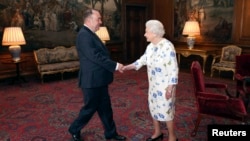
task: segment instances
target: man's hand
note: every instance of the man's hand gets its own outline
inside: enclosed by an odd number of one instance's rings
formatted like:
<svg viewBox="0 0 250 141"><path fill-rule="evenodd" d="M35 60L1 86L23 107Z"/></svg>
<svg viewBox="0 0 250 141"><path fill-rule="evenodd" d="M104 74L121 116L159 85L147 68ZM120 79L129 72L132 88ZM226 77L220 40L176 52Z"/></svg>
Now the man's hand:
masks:
<svg viewBox="0 0 250 141"><path fill-rule="evenodd" d="M118 67L118 71L121 73L123 73L123 69L124 65L119 63Z"/></svg>

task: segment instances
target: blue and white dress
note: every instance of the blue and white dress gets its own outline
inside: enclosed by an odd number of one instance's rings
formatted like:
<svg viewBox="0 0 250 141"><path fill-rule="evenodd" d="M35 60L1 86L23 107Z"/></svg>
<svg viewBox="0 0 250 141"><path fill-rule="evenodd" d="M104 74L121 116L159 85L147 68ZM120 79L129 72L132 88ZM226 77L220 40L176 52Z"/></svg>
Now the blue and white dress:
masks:
<svg viewBox="0 0 250 141"><path fill-rule="evenodd" d="M137 60L134 63L136 67L136 70L140 69L142 66L146 65L147 67L148 79L149 83L148 96L149 109L152 117L157 120L160 121L166 121L173 120L175 111L175 88L172 92L172 96L170 99L166 99L165 95L167 86L170 85L176 85L178 82L178 72L179 72L175 49L173 44L168 40L167 39L163 39L156 45L155 45L151 43L147 46L145 53Z"/></svg>

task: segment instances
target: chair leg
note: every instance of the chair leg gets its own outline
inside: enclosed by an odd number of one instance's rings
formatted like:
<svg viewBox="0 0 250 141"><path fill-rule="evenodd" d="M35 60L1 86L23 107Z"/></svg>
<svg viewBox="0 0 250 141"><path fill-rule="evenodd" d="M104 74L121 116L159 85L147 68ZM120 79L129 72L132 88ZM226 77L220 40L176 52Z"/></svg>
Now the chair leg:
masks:
<svg viewBox="0 0 250 141"><path fill-rule="evenodd" d="M250 101L250 94L246 94L246 100L244 102L246 110L248 110L248 106Z"/></svg>
<svg viewBox="0 0 250 141"><path fill-rule="evenodd" d="M212 67L210 77L214 77L213 76L214 69Z"/></svg>
<svg viewBox="0 0 250 141"><path fill-rule="evenodd" d="M191 131L191 135L192 137L196 136L197 131L202 118L202 114L198 114L196 124L195 122L195 126L192 132Z"/></svg>
<svg viewBox="0 0 250 141"><path fill-rule="evenodd" d="M44 82L43 78L43 74L41 74L40 78L41 80L42 85Z"/></svg>
<svg viewBox="0 0 250 141"><path fill-rule="evenodd" d="M240 94L240 93L237 89L236 94L236 98L239 98Z"/></svg>
<svg viewBox="0 0 250 141"><path fill-rule="evenodd" d="M228 89L225 89L225 91L226 95L230 97L230 98L235 97L239 97L239 96L236 92L236 96L232 96L229 92Z"/></svg>
<svg viewBox="0 0 250 141"><path fill-rule="evenodd" d="M64 72L61 72L61 80L65 79L63 78Z"/></svg>
<svg viewBox="0 0 250 141"><path fill-rule="evenodd" d="M235 77L235 71L233 69L233 78L232 78L234 81Z"/></svg>

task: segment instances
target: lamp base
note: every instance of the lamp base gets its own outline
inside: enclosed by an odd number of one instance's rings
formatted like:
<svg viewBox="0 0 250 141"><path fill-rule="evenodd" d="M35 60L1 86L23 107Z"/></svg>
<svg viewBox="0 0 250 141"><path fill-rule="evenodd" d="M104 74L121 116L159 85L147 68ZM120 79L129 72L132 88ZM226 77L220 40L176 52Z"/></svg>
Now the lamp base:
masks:
<svg viewBox="0 0 250 141"><path fill-rule="evenodd" d="M194 47L195 41L195 37L189 36L188 38L187 36L187 41L188 47L189 49L193 49Z"/></svg>
<svg viewBox="0 0 250 141"><path fill-rule="evenodd" d="M12 60L16 62L19 61L20 61L20 56L21 50L20 46L16 45L14 46L9 46L9 50L11 54L12 58Z"/></svg>

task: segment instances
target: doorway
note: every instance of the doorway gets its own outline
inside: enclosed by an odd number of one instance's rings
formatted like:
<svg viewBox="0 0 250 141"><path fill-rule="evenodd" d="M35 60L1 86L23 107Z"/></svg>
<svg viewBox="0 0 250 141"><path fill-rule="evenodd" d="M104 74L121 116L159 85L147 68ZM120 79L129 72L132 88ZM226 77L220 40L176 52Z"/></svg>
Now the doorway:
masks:
<svg viewBox="0 0 250 141"><path fill-rule="evenodd" d="M134 6L128 5L126 6L125 27L125 38L126 44L125 42L126 52L126 62L131 63L140 57L144 52L147 44L146 39L144 36L145 30L145 24L147 15L146 12L146 6Z"/></svg>

